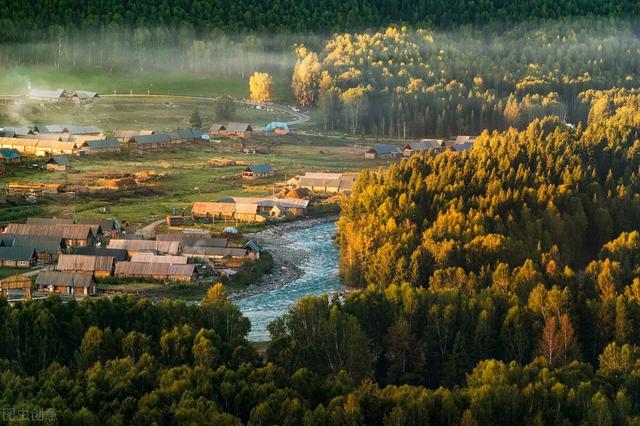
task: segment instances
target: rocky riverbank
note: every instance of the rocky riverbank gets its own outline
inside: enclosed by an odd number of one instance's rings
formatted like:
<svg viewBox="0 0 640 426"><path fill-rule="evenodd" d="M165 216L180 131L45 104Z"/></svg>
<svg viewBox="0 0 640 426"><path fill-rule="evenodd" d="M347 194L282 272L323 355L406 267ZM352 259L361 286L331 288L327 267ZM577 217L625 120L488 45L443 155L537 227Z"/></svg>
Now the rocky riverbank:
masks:
<svg viewBox="0 0 640 426"><path fill-rule="evenodd" d="M273 259L273 269L271 273L263 276L261 280L243 290L230 294L230 300L236 300L251 296L259 293L268 292L287 285L298 279L304 274L301 266L309 259L309 252L292 247L293 241L287 237L290 233L325 223L334 222L338 219L337 214L323 217L304 219L275 225L261 231L246 235L246 237L257 240L265 250L269 251Z"/></svg>

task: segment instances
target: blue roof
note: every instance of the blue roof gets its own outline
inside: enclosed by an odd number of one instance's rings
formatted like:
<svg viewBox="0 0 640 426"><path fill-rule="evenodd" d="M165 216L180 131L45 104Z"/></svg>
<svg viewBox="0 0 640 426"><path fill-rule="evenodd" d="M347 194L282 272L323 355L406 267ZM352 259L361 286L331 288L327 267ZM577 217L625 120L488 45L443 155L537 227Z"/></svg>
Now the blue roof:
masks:
<svg viewBox="0 0 640 426"><path fill-rule="evenodd" d="M372 151L380 155L383 154L402 153L402 152L399 147L395 146L396 145L384 144L380 144L382 145L377 145L371 148L370 151Z"/></svg>
<svg viewBox="0 0 640 426"><path fill-rule="evenodd" d="M270 132L280 128L288 131L289 129L288 124L285 122L271 122L261 130L264 132Z"/></svg>
<svg viewBox="0 0 640 426"><path fill-rule="evenodd" d="M135 144L146 144L153 143L170 142L173 140L169 134L163 133L156 133L158 134L134 136Z"/></svg>
<svg viewBox="0 0 640 426"><path fill-rule="evenodd" d="M89 148L93 149L116 148L120 147L119 143L116 139L112 138L100 140L86 140L85 145Z"/></svg>
<svg viewBox="0 0 640 426"><path fill-rule="evenodd" d="M35 128L37 132L42 133L63 133L66 129L64 125L40 125Z"/></svg>
<svg viewBox="0 0 640 426"><path fill-rule="evenodd" d="M254 240L250 240L245 244L244 248L246 248L254 252L258 252L262 251L262 247L256 242Z"/></svg>
<svg viewBox="0 0 640 426"><path fill-rule="evenodd" d="M195 139L203 137L201 136L207 133L197 129L188 129L186 130L178 130L176 133L182 138L190 138Z"/></svg>
<svg viewBox="0 0 640 426"><path fill-rule="evenodd" d="M265 164L261 164L251 165L247 167L254 173L258 174L263 173L267 173L273 171L273 170L270 164L264 163Z"/></svg>
<svg viewBox="0 0 640 426"><path fill-rule="evenodd" d="M61 165L69 165L70 163L69 159L67 157L61 156L53 156L46 162L49 163L53 163Z"/></svg>
<svg viewBox="0 0 640 426"><path fill-rule="evenodd" d="M21 158L21 154L15 149L7 148L1 148L0 151L0 158L6 159L10 159Z"/></svg>
<svg viewBox="0 0 640 426"><path fill-rule="evenodd" d="M7 260L22 261L31 260L36 255L34 247L28 246L22 246L8 247L2 246L0 249L0 260Z"/></svg>

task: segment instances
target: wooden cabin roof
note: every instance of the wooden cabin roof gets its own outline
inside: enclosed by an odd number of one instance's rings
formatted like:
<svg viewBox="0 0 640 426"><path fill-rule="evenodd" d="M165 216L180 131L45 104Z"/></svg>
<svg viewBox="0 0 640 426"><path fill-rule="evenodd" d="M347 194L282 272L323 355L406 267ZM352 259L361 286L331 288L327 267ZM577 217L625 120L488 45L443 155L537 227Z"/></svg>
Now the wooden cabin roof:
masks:
<svg viewBox="0 0 640 426"><path fill-rule="evenodd" d="M58 260L57 269L61 271L89 271L94 272L98 271L107 272L111 272L114 262L114 258L111 256L98 256L74 254L61 254Z"/></svg>
<svg viewBox="0 0 640 426"><path fill-rule="evenodd" d="M88 272L78 272L56 271L44 271L39 273L36 279L36 285L41 286L59 286L79 288L88 288L96 283L92 273Z"/></svg>

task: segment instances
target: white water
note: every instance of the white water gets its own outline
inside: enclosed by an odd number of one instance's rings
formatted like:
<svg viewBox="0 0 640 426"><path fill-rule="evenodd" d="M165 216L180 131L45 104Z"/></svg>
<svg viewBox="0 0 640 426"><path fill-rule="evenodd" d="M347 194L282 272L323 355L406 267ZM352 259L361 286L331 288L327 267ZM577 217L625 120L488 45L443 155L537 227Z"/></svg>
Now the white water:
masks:
<svg viewBox="0 0 640 426"><path fill-rule="evenodd" d="M269 323L286 312L299 299L308 295L318 295L335 292L341 288L342 284L337 274L338 270L338 249L332 239L336 228L335 223L322 223L307 228L294 231L282 237L292 242L290 246L294 251L304 252L304 256L300 256L301 263L297 264L304 272L301 277L287 285L262 293L255 294L233 301L250 320L253 326L248 337L250 341L269 341L269 334L266 328Z"/></svg>

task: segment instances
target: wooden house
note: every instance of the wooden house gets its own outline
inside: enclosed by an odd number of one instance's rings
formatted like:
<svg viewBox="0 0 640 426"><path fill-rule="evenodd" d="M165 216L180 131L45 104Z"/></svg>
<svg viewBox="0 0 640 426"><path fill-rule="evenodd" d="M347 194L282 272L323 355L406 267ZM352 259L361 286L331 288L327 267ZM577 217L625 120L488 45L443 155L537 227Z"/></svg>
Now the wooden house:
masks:
<svg viewBox="0 0 640 426"><path fill-rule="evenodd" d="M68 155L75 155L78 151L78 145L74 142L57 141L45 140L39 140L35 148L35 155L38 156Z"/></svg>
<svg viewBox="0 0 640 426"><path fill-rule="evenodd" d="M7 298L9 294L9 290L23 290L23 300L31 300L32 294L33 283L31 278L25 275L12 275L0 280L0 296Z"/></svg>
<svg viewBox="0 0 640 426"><path fill-rule="evenodd" d="M226 257L236 259L244 259L248 257L248 249L240 247L186 247L183 252L183 256L207 258L214 260L222 259Z"/></svg>
<svg viewBox="0 0 640 426"><path fill-rule="evenodd" d="M212 124L209 130L209 135L212 136L224 136L227 134L226 131L226 126L222 124L217 123L213 123L215 124Z"/></svg>
<svg viewBox="0 0 640 426"><path fill-rule="evenodd" d="M184 216L176 215L167 215L165 219L166 223L168 227L176 227L183 226L184 224Z"/></svg>
<svg viewBox="0 0 640 426"><path fill-rule="evenodd" d="M242 174L242 178L250 180L267 177L274 176L275 173L273 169L270 164L265 163L263 164L257 164L248 166L243 170Z"/></svg>
<svg viewBox="0 0 640 426"><path fill-rule="evenodd" d="M46 163L46 170L51 171L71 171L71 164L68 158L61 156L52 156Z"/></svg>
<svg viewBox="0 0 640 426"><path fill-rule="evenodd" d="M0 266L14 268L29 268L35 266L37 259L37 254L35 248L31 247L20 246L12 247L14 246L8 247L0 246Z"/></svg>
<svg viewBox="0 0 640 426"><path fill-rule="evenodd" d="M195 280L196 276L196 265L190 264L153 263L130 262L119 262L116 264L115 277L128 279L130 278L151 279L190 282Z"/></svg>
<svg viewBox="0 0 640 426"><path fill-rule="evenodd" d="M75 90L71 96L71 98L74 102L78 103L90 101L95 99L99 97L99 95L95 92L79 90Z"/></svg>
<svg viewBox="0 0 640 426"><path fill-rule="evenodd" d="M406 144L403 148L403 155L406 157L410 157L414 154L427 151L441 152L445 151L444 140L434 139L424 139L419 142L414 142Z"/></svg>
<svg viewBox="0 0 640 426"><path fill-rule="evenodd" d="M272 208L277 205L285 214L296 215L304 213L310 201L305 199L287 198L259 197L227 197L219 200L220 203L226 203L236 205L257 205L257 212L268 215Z"/></svg>
<svg viewBox="0 0 640 426"><path fill-rule="evenodd" d="M129 256L127 250L121 249L114 249L102 247L79 247L74 250L74 254L82 255L95 256L109 257L113 257L114 261L118 262L127 260Z"/></svg>
<svg viewBox="0 0 640 426"><path fill-rule="evenodd" d="M67 97L67 90L60 88L54 90L34 89L30 90L28 95L30 99L36 100L47 101L59 101Z"/></svg>
<svg viewBox="0 0 640 426"><path fill-rule="evenodd" d="M89 246L94 246L96 241L96 237L92 230L91 226L78 224L62 225L32 224L9 224L6 229L5 233L26 236L49 237L59 237L63 239L66 247L71 248Z"/></svg>
<svg viewBox="0 0 640 426"><path fill-rule="evenodd" d="M356 178L356 176L339 173L318 173L308 172L303 175L298 177L296 184L297 187L307 189L317 193L323 193L334 194L351 191Z"/></svg>
<svg viewBox="0 0 640 426"><path fill-rule="evenodd" d="M166 241L144 240L111 239L106 247L114 249L126 249L130 255L133 255L141 253L153 253L167 255L177 255L180 251L180 241Z"/></svg>
<svg viewBox="0 0 640 426"><path fill-rule="evenodd" d="M119 238L122 234L122 229L121 225L118 220L114 218L100 219L84 218L80 218L76 220L76 224L90 225L96 234L100 233L103 236L107 238Z"/></svg>
<svg viewBox="0 0 640 426"><path fill-rule="evenodd" d="M285 216L286 214L284 209L278 205L274 205L269 212L269 216L271 217L275 217L276 218Z"/></svg>
<svg viewBox="0 0 640 426"><path fill-rule="evenodd" d="M457 136L453 144L460 144L471 143L471 144L475 143L475 142L477 138L476 136L461 135Z"/></svg>
<svg viewBox="0 0 640 426"><path fill-rule="evenodd" d="M157 134L145 135L140 135L134 136L131 140L132 146L140 151L146 151L169 147L174 143L175 143L175 139L166 133L155 133Z"/></svg>
<svg viewBox="0 0 640 426"><path fill-rule="evenodd" d="M278 135L285 135L291 133L287 122L272 122L260 130L264 133L270 133Z"/></svg>
<svg viewBox="0 0 640 426"><path fill-rule="evenodd" d="M87 154L97 154L109 152L120 152L121 148L120 143L114 138L108 138L106 139L97 139L87 140L82 143L80 148L80 152Z"/></svg>
<svg viewBox="0 0 640 426"><path fill-rule="evenodd" d="M253 132L251 125L247 123L238 123L232 122L227 125L225 131L225 136L232 136L242 138L246 138L251 136Z"/></svg>
<svg viewBox="0 0 640 426"><path fill-rule="evenodd" d="M32 135L28 138L0 138L0 148L10 148L15 149L24 155L41 156L47 156L65 154L76 154L78 146L75 142L63 141L61 137L57 135L45 134L47 135Z"/></svg>
<svg viewBox="0 0 640 426"><path fill-rule="evenodd" d="M61 254L57 263L56 269L60 271L77 272L91 272L97 277L107 277L112 275L115 261L113 257L109 256L98 256L74 254Z"/></svg>
<svg viewBox="0 0 640 426"><path fill-rule="evenodd" d="M31 129L25 126L7 126L0 129L0 136L4 137L21 138L30 137L35 133ZM12 134L9 136L7 135Z"/></svg>
<svg viewBox="0 0 640 426"><path fill-rule="evenodd" d="M21 162L22 157L19 151L14 148L0 148L0 163L6 164L17 163Z"/></svg>
<svg viewBox="0 0 640 426"><path fill-rule="evenodd" d="M7 247L21 247L34 248L36 252L37 261L41 263L50 263L56 261L61 253L66 250L66 245L64 241L61 237L50 237L28 236L9 234L0 234L0 246Z"/></svg>
<svg viewBox="0 0 640 426"><path fill-rule="evenodd" d="M468 142L464 143L456 144L451 145L449 149L454 152L459 153L460 153L473 150L474 143L472 142Z"/></svg>
<svg viewBox="0 0 640 426"><path fill-rule="evenodd" d="M195 202L192 206L192 215L194 219L208 219L231 220L234 218L235 210L235 206L230 204L213 202Z"/></svg>
<svg viewBox="0 0 640 426"><path fill-rule="evenodd" d="M253 240L250 240L242 247L247 250L247 256L251 259L259 259L259 255L260 253L263 249L257 242Z"/></svg>
<svg viewBox="0 0 640 426"><path fill-rule="evenodd" d="M235 203L234 219L241 222L263 222L264 218L258 213L258 205L254 203Z"/></svg>
<svg viewBox="0 0 640 426"><path fill-rule="evenodd" d="M66 133L65 125L59 124L51 124L47 125L38 125L34 127L35 134L36 133L41 134L50 133L55 134L59 134L68 133L67 131Z"/></svg>
<svg viewBox="0 0 640 426"><path fill-rule="evenodd" d="M365 159L382 159L395 158L400 157L403 153L400 148L394 145L387 144L383 144L374 146L365 152Z"/></svg>
<svg viewBox="0 0 640 426"><path fill-rule="evenodd" d="M92 273L88 272L47 271L41 271L36 278L36 287L38 291L71 296L91 296L97 294L97 284Z"/></svg>
<svg viewBox="0 0 640 426"><path fill-rule="evenodd" d="M38 143L38 139L9 138L4 137L0 137L0 148L15 149L23 155L36 155L36 148Z"/></svg>
<svg viewBox="0 0 640 426"><path fill-rule="evenodd" d="M136 254L131 257L131 262L138 263L158 263L181 264L187 264L188 259L184 256L168 255L158 255L151 253L139 253L141 254Z"/></svg>
<svg viewBox="0 0 640 426"><path fill-rule="evenodd" d="M179 130L175 132L180 141L184 143L192 143L201 142L204 140L204 136L208 134L200 129L187 129L185 130Z"/></svg>

